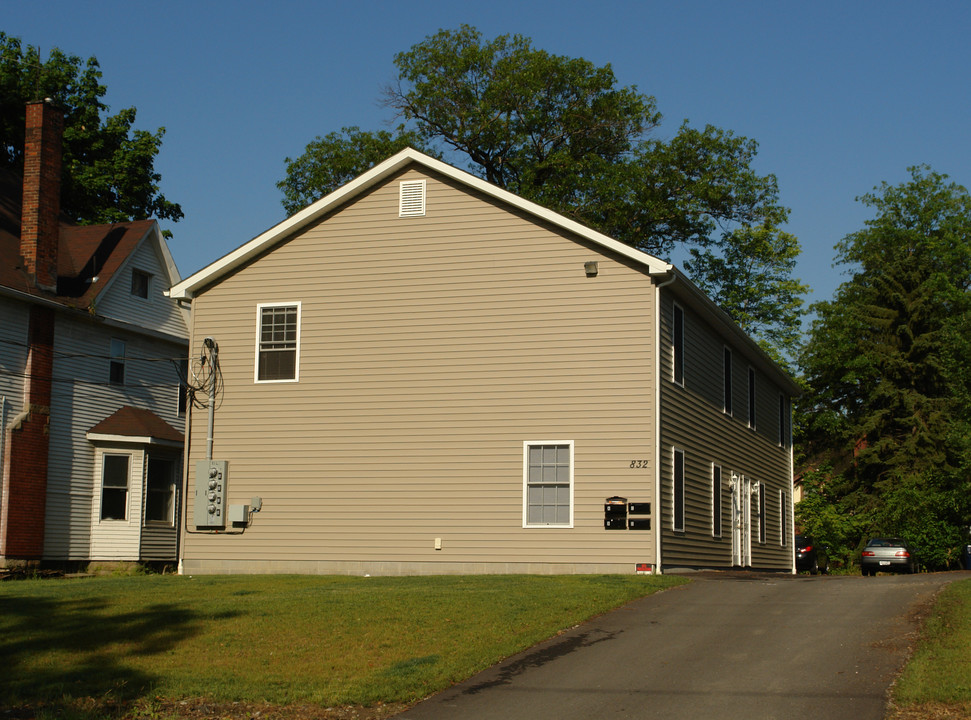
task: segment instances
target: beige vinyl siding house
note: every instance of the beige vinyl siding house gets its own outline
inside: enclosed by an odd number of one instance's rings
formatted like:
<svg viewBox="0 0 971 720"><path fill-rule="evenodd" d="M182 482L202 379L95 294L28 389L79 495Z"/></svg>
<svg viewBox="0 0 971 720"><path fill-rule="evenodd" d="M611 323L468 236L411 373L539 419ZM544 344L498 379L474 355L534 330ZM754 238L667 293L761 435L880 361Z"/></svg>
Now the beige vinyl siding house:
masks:
<svg viewBox="0 0 971 720"><path fill-rule="evenodd" d="M674 268L419 153L408 149L172 288L171 297L192 301L190 356L199 356L207 339L217 348L222 390L214 406L211 460L227 463L220 513L249 504L244 521L213 527L194 503L197 463L207 461L208 411L195 408L189 416L186 467L186 531L181 547L184 573L275 572L404 574L629 572L662 566L659 487L661 483L658 398L668 392L660 371L667 348L657 330L659 284L673 280ZM637 504L639 529L605 530L605 502L618 496Z"/></svg>

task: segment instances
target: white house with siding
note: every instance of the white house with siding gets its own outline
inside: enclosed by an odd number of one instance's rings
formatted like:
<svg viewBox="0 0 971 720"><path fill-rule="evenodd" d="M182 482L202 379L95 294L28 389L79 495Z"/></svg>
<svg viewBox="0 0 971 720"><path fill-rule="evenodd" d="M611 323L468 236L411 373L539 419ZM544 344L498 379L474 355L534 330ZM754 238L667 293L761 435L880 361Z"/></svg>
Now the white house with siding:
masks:
<svg viewBox="0 0 971 720"><path fill-rule="evenodd" d="M176 559L179 478L181 474L185 404L180 376L187 360L187 311L163 293L180 278L157 222L150 220L84 227L58 222L61 118L48 103L28 105L24 179L5 173L0 180L0 430L3 483L0 498L0 565L46 561L149 560L172 562Z"/></svg>

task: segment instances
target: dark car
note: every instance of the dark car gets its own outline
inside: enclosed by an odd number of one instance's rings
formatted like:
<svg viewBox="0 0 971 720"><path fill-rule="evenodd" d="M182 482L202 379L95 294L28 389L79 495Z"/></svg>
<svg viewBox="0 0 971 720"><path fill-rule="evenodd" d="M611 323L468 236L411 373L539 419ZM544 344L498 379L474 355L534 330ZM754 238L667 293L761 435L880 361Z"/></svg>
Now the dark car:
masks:
<svg viewBox="0 0 971 720"><path fill-rule="evenodd" d="M902 538L873 538L868 542L861 555L861 569L864 576L874 576L878 571L912 573L917 572L918 564L916 553Z"/></svg>
<svg viewBox="0 0 971 720"><path fill-rule="evenodd" d="M799 535L795 535L795 559L797 572L802 571L808 571L814 575L820 572L827 573L829 568L828 559L825 547L821 546L810 537Z"/></svg>

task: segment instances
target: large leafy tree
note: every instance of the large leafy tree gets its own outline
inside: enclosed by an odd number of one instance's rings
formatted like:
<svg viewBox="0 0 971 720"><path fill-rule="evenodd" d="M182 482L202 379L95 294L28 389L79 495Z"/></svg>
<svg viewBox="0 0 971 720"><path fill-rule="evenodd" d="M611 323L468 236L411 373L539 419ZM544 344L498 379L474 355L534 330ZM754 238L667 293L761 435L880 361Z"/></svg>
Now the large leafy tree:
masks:
<svg viewBox="0 0 971 720"><path fill-rule="evenodd" d="M456 30L442 30L394 57L397 79L385 89L384 101L401 123L396 133L368 133L352 127L313 140L299 159L287 158L287 176L279 184L287 211L294 212L406 144L462 165L482 178L660 258L692 248L700 253L687 268L704 287L715 290L744 280L752 295L722 293L715 296L740 324L770 347L790 353L796 346L798 325L804 288L791 278L792 260L798 252L797 239L780 231L788 211L780 204L775 176L759 174L751 167L758 148L754 141L711 126L699 130L684 123L669 141L651 136L662 120L654 99L632 87L619 87L610 65L599 67L586 60L554 55L535 47L522 35L505 35L486 41L475 28L463 26ZM747 242L747 251L760 253L754 262L733 245ZM777 297L783 301L767 313Z"/></svg>
<svg viewBox="0 0 971 720"><path fill-rule="evenodd" d="M160 175L154 170L154 160L160 150L164 128L151 132L132 128L136 118L136 108L126 108L111 116L102 100L106 92L97 60L93 57L84 62L78 57L53 48L45 62L38 47L22 45L21 40L0 32L0 166L22 171L26 102L51 97L64 112L65 124L63 143L62 212L80 224L93 224L154 217L177 221L184 216L180 206L167 200L159 189Z"/></svg>
<svg viewBox="0 0 971 720"><path fill-rule="evenodd" d="M966 360L971 349L971 201L966 189L925 167L910 168L910 180L896 186L885 184L860 199L877 213L863 229L845 237L837 247L837 258L851 273L831 302L821 302L801 361L810 390L806 397L806 438L810 456L834 469L822 478L832 499L867 531L905 535L919 541L932 564L945 565L956 559L957 548L966 534L971 495L968 479L971 468L967 415L971 400L971 367Z"/></svg>

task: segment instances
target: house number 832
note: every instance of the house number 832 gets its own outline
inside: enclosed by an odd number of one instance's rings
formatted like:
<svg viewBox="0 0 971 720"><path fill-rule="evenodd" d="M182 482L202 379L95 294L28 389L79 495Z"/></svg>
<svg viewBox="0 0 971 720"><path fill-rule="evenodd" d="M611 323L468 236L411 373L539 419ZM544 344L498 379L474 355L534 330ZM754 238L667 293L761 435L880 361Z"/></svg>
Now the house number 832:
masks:
<svg viewBox="0 0 971 720"><path fill-rule="evenodd" d="M648 468L648 460L632 460L630 463L630 468L633 469Z"/></svg>

